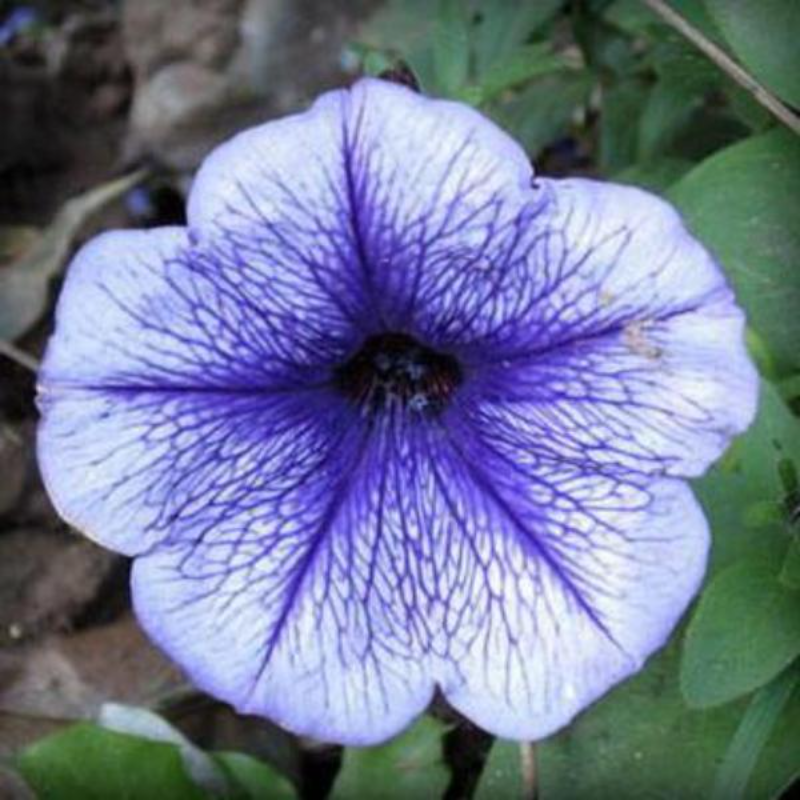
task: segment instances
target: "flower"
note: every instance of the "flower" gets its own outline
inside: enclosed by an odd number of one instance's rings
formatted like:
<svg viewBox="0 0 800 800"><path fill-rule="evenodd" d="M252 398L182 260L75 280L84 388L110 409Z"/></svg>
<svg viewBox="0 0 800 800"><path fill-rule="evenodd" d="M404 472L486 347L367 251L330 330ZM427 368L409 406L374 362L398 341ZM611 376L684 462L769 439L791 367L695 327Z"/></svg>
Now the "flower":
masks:
<svg viewBox="0 0 800 800"><path fill-rule="evenodd" d="M547 736L630 673L663 644L701 583L708 549L708 524L684 479L700 475L754 416L757 378L743 344L743 317L718 267L668 204L638 189L584 180L535 179L524 152L491 122L462 104L430 99L385 81L366 79L322 96L310 110L242 133L210 154L188 197L188 226L102 234L79 252L69 270L41 374L39 458L46 485L62 516L99 543L134 557L132 584L136 613L151 637L203 689L248 713L261 714L296 732L343 743L372 744L398 732L427 707L436 688L464 715L496 735L526 739Z"/></svg>

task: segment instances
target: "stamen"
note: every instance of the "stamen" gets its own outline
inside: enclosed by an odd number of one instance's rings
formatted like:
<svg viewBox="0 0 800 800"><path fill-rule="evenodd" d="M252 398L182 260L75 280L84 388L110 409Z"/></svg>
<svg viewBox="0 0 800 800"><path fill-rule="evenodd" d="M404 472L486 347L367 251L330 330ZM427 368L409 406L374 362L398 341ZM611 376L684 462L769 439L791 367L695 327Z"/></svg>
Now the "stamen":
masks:
<svg viewBox="0 0 800 800"><path fill-rule="evenodd" d="M354 356L335 370L335 384L342 393L369 411L378 411L396 403L416 413L436 413L444 407L462 380L462 371L459 363L452 355L436 352L405 333L388 333L366 338L361 348Z"/></svg>

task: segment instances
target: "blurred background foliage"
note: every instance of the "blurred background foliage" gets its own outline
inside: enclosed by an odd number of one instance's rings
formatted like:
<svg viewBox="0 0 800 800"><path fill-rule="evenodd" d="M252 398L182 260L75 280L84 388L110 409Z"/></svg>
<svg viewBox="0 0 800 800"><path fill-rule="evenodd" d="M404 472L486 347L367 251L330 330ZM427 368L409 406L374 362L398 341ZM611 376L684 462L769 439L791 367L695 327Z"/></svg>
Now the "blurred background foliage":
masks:
<svg viewBox="0 0 800 800"><path fill-rule="evenodd" d="M212 736L203 750L186 737L173 691L128 706L108 704L120 694L96 689L95 702L74 715L85 721L20 746L10 734L2 754L7 786L45 798L369 798L648 798L773 798L787 792L800 773L800 422L800 145L796 109L800 104L800 3L795 0L526 0L390 0L355 5L341 16L300 1L276 32L251 37L248 53L180 56L189 65L176 77L174 63L189 44L172 41L171 72L131 34L130 12L108 2L93 30L95 48L117 41L119 14L128 15L127 61L106 69L100 82L84 64L80 110L97 129L97 114L111 114L109 138L127 143L114 163L124 177L85 171L80 189L67 181L68 203L32 205L13 196L33 168L24 155L34 146L40 159L58 160L59 140L16 142L13 124L0 137L3 224L0 228L0 346L5 359L2 435L14 439L30 414L10 399L12 390L30 393L29 371L46 332L53 293L68 254L87 232L109 224L148 225L182 220L182 196L198 159L221 136L220 109L235 126L297 107L322 88L407 63L426 93L472 104L493 118L524 145L540 174L594 176L642 186L670 198L699 238L717 254L748 313L750 346L763 377L758 420L708 475L694 484L712 524L714 543L711 569L702 595L670 643L642 672L581 715L567 730L535 746L493 740L441 709L386 746L343 752L269 730L239 738L233 753ZM6 85L5 114L33 113L38 131L52 123L54 102L74 103L75 89L63 74L77 68L64 41L65 17L46 2L25 7L3 1L0 6L0 90ZM31 111L12 102L25 61L40 57L63 82ZM205 94L175 110L166 92L173 128L155 122L147 91L180 91L201 76ZM18 683L16 696L0 687L0 746L4 719L20 712ZM211 5L263 20L264 3L219 2ZM730 59L749 76L749 88L732 77ZM15 444L4 443L3 458L25 459ZM17 519L10 504L0 509L1 519ZM72 109L72 128L81 131L80 115Z"/></svg>

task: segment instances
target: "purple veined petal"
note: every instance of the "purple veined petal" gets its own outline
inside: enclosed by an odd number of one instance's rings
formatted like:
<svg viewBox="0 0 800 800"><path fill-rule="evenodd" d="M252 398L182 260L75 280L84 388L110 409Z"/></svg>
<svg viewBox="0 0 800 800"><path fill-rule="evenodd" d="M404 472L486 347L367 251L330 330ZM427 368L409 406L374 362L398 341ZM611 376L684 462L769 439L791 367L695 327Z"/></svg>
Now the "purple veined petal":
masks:
<svg viewBox="0 0 800 800"><path fill-rule="evenodd" d="M246 712L267 716L294 732L353 745L379 742L401 729L425 708L437 684L456 707L490 732L515 738L539 738L567 723L584 706L640 667L644 659L663 644L701 582L709 540L706 523L688 488L673 480L641 484L626 478L599 475L550 461L515 469L500 454L442 428L416 427L401 419L372 430L352 467L331 484L327 502L318 502L315 523L298 537L272 539L274 522L266 514L258 531L235 533L236 547L215 538L163 547L136 560L133 582L136 611L151 636L201 687Z"/></svg>
<svg viewBox="0 0 800 800"><path fill-rule="evenodd" d="M486 581L500 599L484 602L481 609L464 622L460 634L464 649L450 680L442 680L444 693L453 706L478 725L508 739L540 740L556 732L617 684L640 670L647 658L666 644L671 633L700 587L705 570L709 540L707 523L688 485L664 478L643 490L604 482L603 478L584 476L581 480L573 476L575 494L586 511L583 524L593 523L593 531L581 532L581 522L568 523L569 537L542 536L553 567L541 562L521 568L525 547L505 543L486 569ZM646 509L637 498L644 493L649 500Z"/></svg>
<svg viewBox="0 0 800 800"><path fill-rule="evenodd" d="M216 150L201 168L189 198L188 221L194 238L216 251L236 253L245 267L248 281L271 293L274 279L285 285L287 294L297 286L313 286L349 312L365 335L379 329L414 330L432 344L456 341L465 326L479 333L495 326L505 304L514 305L525 276L517 265L515 281L507 278L498 286L500 269L492 269L494 261L524 260L523 240L536 235L528 225L543 199L531 189L532 167L521 148L489 120L462 104L431 99L385 81L366 79L345 90L324 94L309 111L247 131Z"/></svg>
<svg viewBox="0 0 800 800"><path fill-rule="evenodd" d="M588 181L555 181L549 223L557 233L540 257L548 261L548 284L525 326L511 331L507 342L496 342L480 370L481 399L465 410L475 425L502 438L506 430L524 438L530 448L544 455L601 466L618 466L649 473L688 477L700 475L751 422L757 406L758 377L744 345L744 318L712 257L685 229L675 211L664 202L640 190Z"/></svg>
<svg viewBox="0 0 800 800"><path fill-rule="evenodd" d="M132 386L156 388L260 388L313 381L319 369L337 361L356 341L353 332L333 310L326 314L316 310L314 319L305 321L300 332L295 320L307 312L298 296L290 308L272 305L269 297L252 296L247 287L231 284L215 262L191 245L185 229L175 227L146 231L117 231L99 235L78 252L69 267L56 312L56 333L50 340L39 379L44 395L57 386L95 387Z"/></svg>
<svg viewBox="0 0 800 800"><path fill-rule="evenodd" d="M336 398L315 390L285 392L118 387L102 389L58 388L39 397L43 417L38 438L39 463L46 487L60 514L87 537L128 556L146 552L157 544L175 541L194 542L211 536L232 541L230 531L259 526L259 520L271 507L279 505L287 535L305 519L304 500L310 503L320 487L345 464L354 423L349 409L344 409Z"/></svg>
<svg viewBox="0 0 800 800"><path fill-rule="evenodd" d="M707 522L689 487L679 480L643 478L627 472L608 473L531 455L512 459L466 427L459 433L458 426L448 435L460 458L438 462L453 466L441 475L440 486L449 497L449 506L460 512L474 558L449 601L453 613L446 623L453 657L439 683L450 703L481 727L510 739L538 740L555 732L616 684L638 671L649 656L664 645L700 586L705 570L710 540Z"/></svg>
<svg viewBox="0 0 800 800"><path fill-rule="evenodd" d="M353 435L356 443L337 474L327 475L327 489L309 494L302 488L284 500L292 512L301 507L304 515L285 530L281 506L261 506L258 524L160 548L135 560L132 580L134 604L138 618L153 640L186 671L196 685L234 705L240 712L266 716L291 731L345 744L368 745L394 736L427 707L435 690L428 653L429 623L421 616L436 603L436 596L425 598L420 582L418 556L431 542L407 512L415 497L403 494L404 469L388 456L385 435L365 427Z"/></svg>
<svg viewBox="0 0 800 800"><path fill-rule="evenodd" d="M184 229L166 228L147 232L126 231L103 234L84 247L73 260L57 307L56 333L50 340L39 376L38 403L42 416L38 439L39 463L47 488L62 516L92 539L127 554L141 553L168 535L180 535L182 517L215 519L226 513L225 501L237 502L237 471L226 473L248 426L259 426L270 434L249 457L264 459L263 477L280 485L281 475L268 464L274 441L290 434L274 426L272 416L303 416L288 407L314 409L322 420L336 413L336 399L320 408L310 387L329 378L329 365L353 347L352 330L324 315L304 327L304 337L273 318L282 312L263 298L260 303L221 281L215 266L193 248ZM297 443L314 452L313 437L300 426ZM258 466L244 463L235 468L250 473Z"/></svg>

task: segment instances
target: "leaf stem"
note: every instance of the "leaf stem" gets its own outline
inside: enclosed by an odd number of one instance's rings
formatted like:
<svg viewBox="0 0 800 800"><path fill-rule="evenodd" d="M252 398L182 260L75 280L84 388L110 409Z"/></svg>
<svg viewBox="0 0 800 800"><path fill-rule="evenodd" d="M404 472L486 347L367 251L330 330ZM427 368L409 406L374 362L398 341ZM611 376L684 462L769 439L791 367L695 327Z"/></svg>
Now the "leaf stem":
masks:
<svg viewBox="0 0 800 800"><path fill-rule="evenodd" d="M800 135L800 117L794 113L723 50L711 41L699 30L663 0L640 0L665 22L690 41L733 80L753 96L756 101L766 109L777 119L795 133Z"/></svg>
<svg viewBox="0 0 800 800"><path fill-rule="evenodd" d="M39 367L39 362L32 356L25 351L8 341L0 339L0 356L3 356L16 363L24 368L33 372L37 372Z"/></svg>

